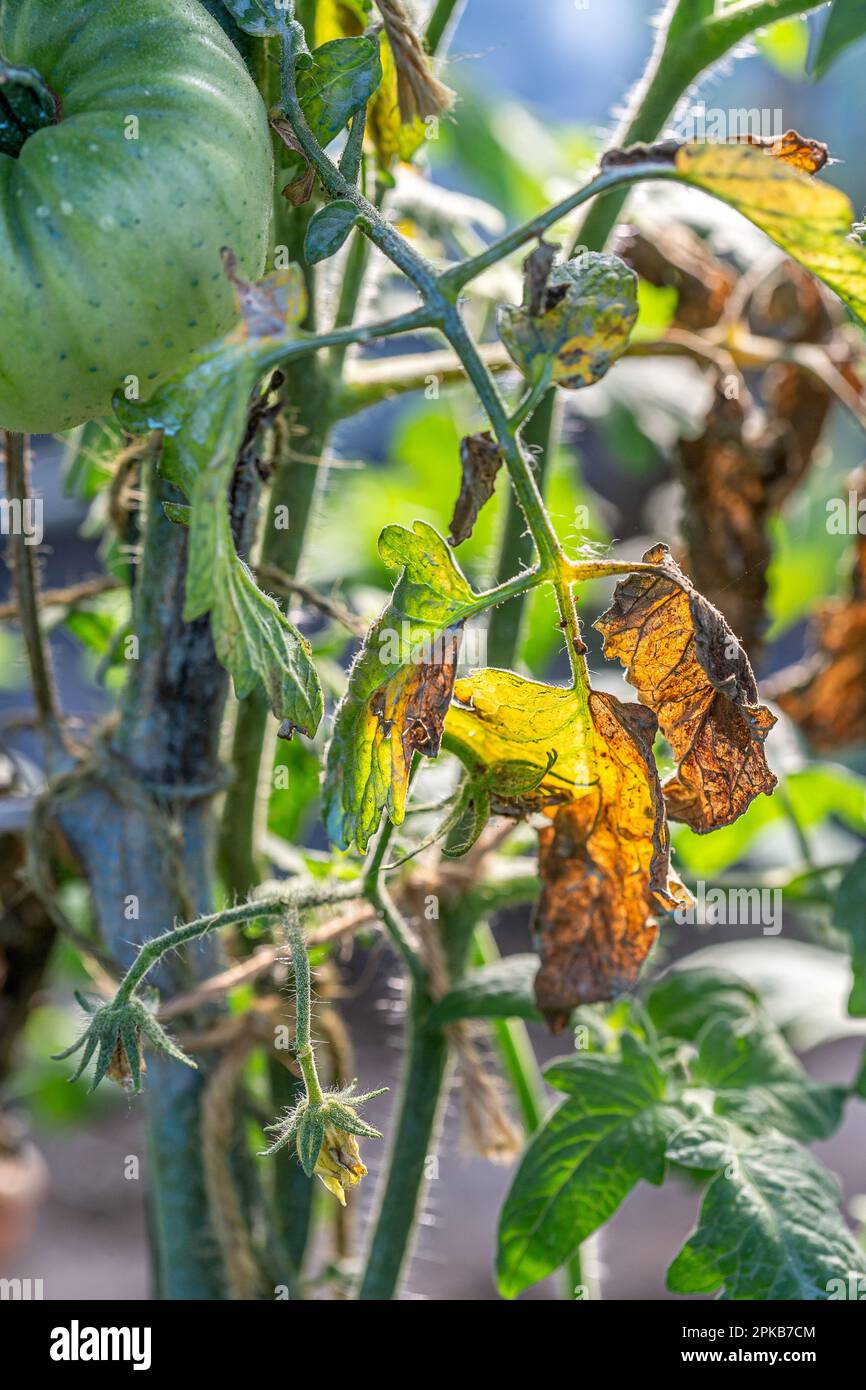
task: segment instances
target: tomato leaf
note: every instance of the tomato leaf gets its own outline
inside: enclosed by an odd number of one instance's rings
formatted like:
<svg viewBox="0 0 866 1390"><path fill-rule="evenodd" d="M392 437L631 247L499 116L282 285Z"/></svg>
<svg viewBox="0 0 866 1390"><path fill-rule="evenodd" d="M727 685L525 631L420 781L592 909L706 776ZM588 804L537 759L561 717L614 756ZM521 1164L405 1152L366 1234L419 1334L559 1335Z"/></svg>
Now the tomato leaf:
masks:
<svg viewBox="0 0 866 1390"><path fill-rule="evenodd" d="M658 1186L664 1179L666 1145L683 1123L683 1113L665 1101L665 1077L647 1049L628 1033L622 1037L620 1058L581 1053L554 1065L547 1074L552 1083L567 1091L567 1098L552 1112L526 1149L504 1205L499 1223L497 1268L498 1286L504 1297L512 1298L565 1263L580 1244L609 1218L641 1179Z"/></svg>
<svg viewBox="0 0 866 1390"><path fill-rule="evenodd" d="M823 28L811 71L814 78L820 78L849 46L866 36L866 11L861 0L834 0Z"/></svg>
<svg viewBox="0 0 866 1390"><path fill-rule="evenodd" d="M318 209L308 223L304 244L304 257L307 264L314 265L334 255L341 249L358 219L358 211L352 202L346 199L337 199Z"/></svg>
<svg viewBox="0 0 866 1390"><path fill-rule="evenodd" d="M813 1082L776 1028L759 1012L751 1019L712 1016L697 1038L698 1055L691 1069L691 1082L714 1092L714 1114L731 1118L744 1129L760 1132L771 1127L800 1140L826 1139L838 1128L848 1088Z"/></svg>
<svg viewBox="0 0 866 1390"><path fill-rule="evenodd" d="M344 849L353 841L363 853L385 810L395 825L403 821L409 770L413 755L436 756L453 687L463 622L476 606L476 598L444 539L428 524L416 520L413 531L392 524L380 535L379 552L386 564L402 570L390 600L370 630L350 672L347 691L336 712L327 756L324 787L326 824L331 841Z"/></svg>
<svg viewBox="0 0 866 1390"><path fill-rule="evenodd" d="M273 37L285 34L292 19L294 7L291 0L222 0L223 4L244 32L259 37Z"/></svg>
<svg viewBox="0 0 866 1390"><path fill-rule="evenodd" d="M297 94L299 103L309 126L318 143L324 147L344 129L354 114L365 106L381 83L382 71L378 45L371 39L360 36L332 40L314 49L311 64L299 73L297 79Z"/></svg>
<svg viewBox="0 0 866 1390"><path fill-rule="evenodd" d="M652 1023L660 1034L692 1042L709 1019L723 1018L735 1023L754 1020L759 1004L759 996L747 983L729 972L705 967L675 969L652 986L646 1001L647 1010Z"/></svg>
<svg viewBox="0 0 866 1390"><path fill-rule="evenodd" d="M532 279L536 263L530 255L526 265L527 276L523 306L501 305L496 319L499 335L513 361L529 382L537 382L548 372L552 382L570 390L597 382L626 348L638 311L636 274L616 256L591 252L550 269L540 294Z"/></svg>
<svg viewBox="0 0 866 1390"><path fill-rule="evenodd" d="M757 794L771 792L777 781L766 764L763 743L776 720L767 708L758 704L757 688L748 658L720 613L693 588L664 545L656 545L643 556L645 563L659 566L660 574L634 574L617 585L612 606L594 624L603 635L605 655L619 659L642 702L655 711L678 765L676 774L665 784L664 793L669 815L702 834L737 820Z"/></svg>
<svg viewBox="0 0 866 1390"><path fill-rule="evenodd" d="M797 167L747 144L686 144L677 150L674 164L683 181L706 191L739 211L801 265L824 281L860 319L866 322L866 248L856 234L852 207L846 195L834 187L799 171Z"/></svg>
<svg viewBox="0 0 866 1390"><path fill-rule="evenodd" d="M493 494L497 474L503 462L502 453L489 430L462 438L460 451L461 471L461 485L450 525L449 543L456 546L469 538L481 509Z"/></svg>
<svg viewBox="0 0 866 1390"><path fill-rule="evenodd" d="M542 962L536 982L536 1001L554 1029L563 1027L575 1006L611 998L632 987L656 935L653 908L671 908L689 897L670 872L668 833L658 775L651 750L657 722L649 710L597 691L582 697L574 691L523 679L510 671L484 670L455 683L456 702L446 717L447 748L459 754L474 778L483 778L494 812L516 815L543 810L554 822L539 832L539 867L542 889L535 917Z"/></svg>
<svg viewBox="0 0 866 1390"><path fill-rule="evenodd" d="M435 1005L430 1016L430 1025L438 1027L467 1018L503 1018L516 1017L534 1021L540 1018L533 992L533 983L538 967L538 959L533 953L512 955L468 971Z"/></svg>
<svg viewBox="0 0 866 1390"><path fill-rule="evenodd" d="M710 1294L722 1288L725 1299L812 1301L828 1298L831 1279L847 1282L850 1272L866 1279L866 1258L839 1214L840 1191L834 1178L809 1152L791 1140L772 1134L753 1137L705 1120L674 1135L666 1153L670 1161L700 1170L719 1169L704 1194L698 1226L668 1270L668 1287L674 1292Z"/></svg>

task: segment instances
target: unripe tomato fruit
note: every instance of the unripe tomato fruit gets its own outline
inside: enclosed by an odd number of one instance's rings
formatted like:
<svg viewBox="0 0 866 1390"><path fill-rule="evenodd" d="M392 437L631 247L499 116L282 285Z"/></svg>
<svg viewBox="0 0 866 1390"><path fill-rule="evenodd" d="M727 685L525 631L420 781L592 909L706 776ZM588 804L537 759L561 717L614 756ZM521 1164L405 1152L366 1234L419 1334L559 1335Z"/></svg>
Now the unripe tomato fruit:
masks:
<svg viewBox="0 0 866 1390"><path fill-rule="evenodd" d="M57 103L58 119L26 135L17 154L0 153L0 429L57 432L108 412L115 388L147 398L162 375L181 367L189 353L228 330L236 318L232 293L221 268L220 247L231 247L246 278L256 278L263 270L272 200L272 155L265 107L236 50L198 0L0 0L0 57L7 66L35 69ZM7 118L15 90L8 82L0 90Z"/></svg>

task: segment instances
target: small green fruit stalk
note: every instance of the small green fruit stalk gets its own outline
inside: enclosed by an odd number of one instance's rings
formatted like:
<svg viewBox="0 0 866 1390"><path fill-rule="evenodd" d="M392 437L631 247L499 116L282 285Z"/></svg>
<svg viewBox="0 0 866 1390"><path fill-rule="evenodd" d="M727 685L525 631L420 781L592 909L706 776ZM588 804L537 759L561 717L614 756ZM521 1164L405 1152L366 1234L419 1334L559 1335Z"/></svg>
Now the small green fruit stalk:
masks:
<svg viewBox="0 0 866 1390"><path fill-rule="evenodd" d="M277 1136L274 1143L264 1152L264 1156L273 1155L294 1142L302 1168L308 1177L317 1175L329 1191L345 1206L345 1189L356 1186L367 1171L361 1160L356 1136L381 1139L383 1135L360 1118L357 1108L385 1091L386 1087L356 1096L354 1081L342 1089L323 1092L319 1081L310 1035L310 974L308 954L299 920L290 921L287 932L296 992L296 1034L294 1052L304 1080L305 1097L268 1130Z"/></svg>

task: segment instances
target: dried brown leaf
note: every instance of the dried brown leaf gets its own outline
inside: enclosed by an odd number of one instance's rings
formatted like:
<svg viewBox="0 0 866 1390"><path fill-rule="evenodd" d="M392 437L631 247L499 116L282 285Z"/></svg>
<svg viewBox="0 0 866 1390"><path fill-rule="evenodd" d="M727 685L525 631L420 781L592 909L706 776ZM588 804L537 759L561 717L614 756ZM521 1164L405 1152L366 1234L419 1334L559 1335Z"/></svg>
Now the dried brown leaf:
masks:
<svg viewBox="0 0 866 1390"><path fill-rule="evenodd" d="M676 289L678 297L674 321L678 325L694 332L710 328L718 322L735 282L735 276L731 268L715 257L704 240L685 224L672 224L654 231L651 238L635 226L622 226L612 249L643 279L656 286Z"/></svg>
<svg viewBox="0 0 866 1390"><path fill-rule="evenodd" d="M460 456L462 473L460 490L450 525L449 543L454 547L469 538L481 509L493 494L497 474L504 460L498 445L489 431L464 437L461 443Z"/></svg>
<svg viewBox="0 0 866 1390"><path fill-rule="evenodd" d="M657 714L661 731L670 744L679 769L663 788L669 815L702 834L731 823L743 813L757 794L771 792L777 781L767 766L763 744L776 719L758 700L757 687L748 658L720 612L693 588L664 545L656 545L644 555L644 562L660 567L661 574L636 574L617 585L611 607L594 624L603 635L605 655L619 659L642 701Z"/></svg>

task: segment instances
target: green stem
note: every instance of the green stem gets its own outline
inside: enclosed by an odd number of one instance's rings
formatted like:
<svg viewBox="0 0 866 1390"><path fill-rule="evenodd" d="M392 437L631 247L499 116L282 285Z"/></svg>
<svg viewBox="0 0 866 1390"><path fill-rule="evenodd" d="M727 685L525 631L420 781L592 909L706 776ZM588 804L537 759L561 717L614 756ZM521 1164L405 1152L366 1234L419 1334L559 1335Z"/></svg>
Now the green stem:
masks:
<svg viewBox="0 0 866 1390"><path fill-rule="evenodd" d="M447 47L446 39L450 37L464 7L465 0L436 0L426 28L425 41L428 52L434 54L442 48Z"/></svg>

